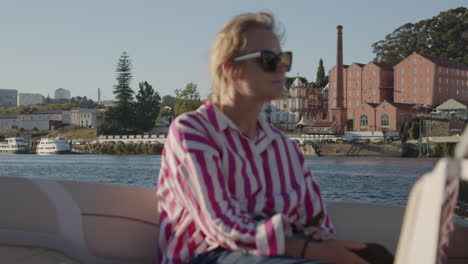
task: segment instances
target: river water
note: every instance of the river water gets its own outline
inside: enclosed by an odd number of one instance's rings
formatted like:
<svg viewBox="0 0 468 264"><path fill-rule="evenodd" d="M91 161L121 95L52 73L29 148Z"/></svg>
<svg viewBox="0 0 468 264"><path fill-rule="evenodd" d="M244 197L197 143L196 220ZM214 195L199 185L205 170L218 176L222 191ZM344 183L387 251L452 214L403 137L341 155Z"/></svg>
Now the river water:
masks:
<svg viewBox="0 0 468 264"><path fill-rule="evenodd" d="M415 181L423 174L431 171L438 159L383 158L340 158L306 157L306 163L311 168L326 201L358 201L379 204L396 205L405 206L408 194ZM45 156L26 154L24 155L0 155L0 176L8 176L65 179L92 182L109 183L145 187L155 187L161 161L161 156L124 156L102 155L57 155Z"/></svg>

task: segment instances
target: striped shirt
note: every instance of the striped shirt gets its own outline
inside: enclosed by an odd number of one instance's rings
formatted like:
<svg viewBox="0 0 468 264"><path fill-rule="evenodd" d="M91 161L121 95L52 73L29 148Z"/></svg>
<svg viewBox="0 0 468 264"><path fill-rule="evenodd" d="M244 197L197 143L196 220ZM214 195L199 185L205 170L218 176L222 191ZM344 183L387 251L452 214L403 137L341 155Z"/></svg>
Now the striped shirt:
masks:
<svg viewBox="0 0 468 264"><path fill-rule="evenodd" d="M319 227L330 233L334 232L318 187L297 146L283 133L261 119L258 120L257 138L251 140L240 129L211 102L208 101L196 111L181 115L172 122L163 153L157 189L160 230L158 246L161 263L184 263L198 255L219 247L235 251L243 251L259 255L275 256L285 253L285 236L291 235L291 223L306 225L320 212L324 213Z"/></svg>

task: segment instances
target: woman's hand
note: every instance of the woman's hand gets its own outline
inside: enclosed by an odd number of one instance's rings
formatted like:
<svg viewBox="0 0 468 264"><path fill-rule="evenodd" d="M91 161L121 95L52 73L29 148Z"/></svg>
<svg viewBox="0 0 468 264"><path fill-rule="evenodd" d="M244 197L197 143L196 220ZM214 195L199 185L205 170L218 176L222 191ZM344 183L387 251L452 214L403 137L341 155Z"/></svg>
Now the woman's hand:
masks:
<svg viewBox="0 0 468 264"><path fill-rule="evenodd" d="M305 259L326 261L338 264L370 264L364 260L360 257L351 251L358 251L364 249L366 246L363 244L345 241L331 240L318 243L310 243L308 247L304 257Z"/></svg>
<svg viewBox="0 0 468 264"><path fill-rule="evenodd" d="M295 225L295 230L296 232L300 232L306 236L313 239L314 240L320 241L324 241L332 239L333 237L332 235L322 229L315 226L310 226L306 227L298 225Z"/></svg>

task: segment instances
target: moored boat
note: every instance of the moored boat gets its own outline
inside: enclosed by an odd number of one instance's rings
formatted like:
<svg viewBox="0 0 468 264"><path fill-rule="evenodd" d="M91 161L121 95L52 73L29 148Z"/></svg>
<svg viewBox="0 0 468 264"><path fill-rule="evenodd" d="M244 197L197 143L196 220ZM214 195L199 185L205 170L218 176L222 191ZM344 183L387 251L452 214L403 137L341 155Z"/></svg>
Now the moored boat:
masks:
<svg viewBox="0 0 468 264"><path fill-rule="evenodd" d="M59 154L66 154L71 152L70 144L69 140L66 139L62 137L59 137L54 139L52 138L42 138L37 146L36 153L40 155Z"/></svg>
<svg viewBox="0 0 468 264"><path fill-rule="evenodd" d="M13 137L9 138L5 138L5 140L0 142L0 154L15 154L28 153L29 151L28 145L26 141L25 141L23 137Z"/></svg>

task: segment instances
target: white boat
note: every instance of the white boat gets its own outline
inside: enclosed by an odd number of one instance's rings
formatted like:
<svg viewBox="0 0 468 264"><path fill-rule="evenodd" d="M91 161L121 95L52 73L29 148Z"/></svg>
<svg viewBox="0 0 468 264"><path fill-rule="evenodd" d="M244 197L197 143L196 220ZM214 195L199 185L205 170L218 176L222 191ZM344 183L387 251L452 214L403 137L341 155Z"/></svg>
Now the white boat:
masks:
<svg viewBox="0 0 468 264"><path fill-rule="evenodd" d="M63 154L70 153L70 141L62 137L59 137L54 139L52 138L42 138L37 146L36 153L40 155L57 154Z"/></svg>
<svg viewBox="0 0 468 264"><path fill-rule="evenodd" d="M0 142L0 154L13 154L28 153L29 150L27 142L25 141L23 137L12 137L10 138L5 138L5 140Z"/></svg>

